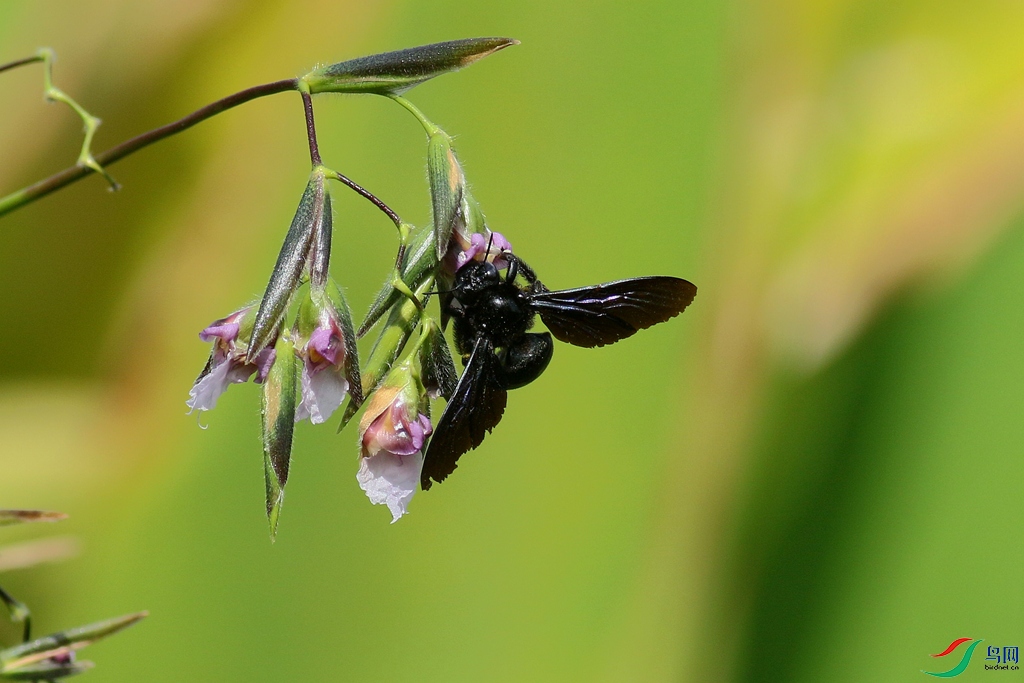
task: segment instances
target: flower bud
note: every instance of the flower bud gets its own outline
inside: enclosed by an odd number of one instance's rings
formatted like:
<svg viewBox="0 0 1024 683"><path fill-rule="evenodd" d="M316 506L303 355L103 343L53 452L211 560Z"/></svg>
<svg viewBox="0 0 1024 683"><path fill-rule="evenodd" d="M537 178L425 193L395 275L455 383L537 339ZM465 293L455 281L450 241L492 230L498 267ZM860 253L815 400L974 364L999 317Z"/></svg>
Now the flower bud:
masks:
<svg viewBox="0 0 1024 683"><path fill-rule="evenodd" d="M364 93L386 95L399 94L433 77L460 69L499 50L519 43L514 39L495 37L457 40L433 44L358 58L316 69L300 79L308 86L310 93L330 92L339 93Z"/></svg>
<svg viewBox="0 0 1024 683"><path fill-rule="evenodd" d="M412 358L394 367L383 384L372 396L360 424L359 432L361 448L360 468L355 478L373 504L386 504L393 515L392 524L408 512L407 507L418 486L423 460L423 448L432 429L428 414L429 404L426 391L418 376L418 358Z"/></svg>
<svg viewBox="0 0 1024 683"><path fill-rule="evenodd" d="M294 416L296 421L308 418L314 424L324 423L342 403L346 395L351 394L357 408L362 397L355 335L348 306L340 290L332 280L324 293L310 292L300 309L296 332L296 352L302 360L301 385L301 401Z"/></svg>

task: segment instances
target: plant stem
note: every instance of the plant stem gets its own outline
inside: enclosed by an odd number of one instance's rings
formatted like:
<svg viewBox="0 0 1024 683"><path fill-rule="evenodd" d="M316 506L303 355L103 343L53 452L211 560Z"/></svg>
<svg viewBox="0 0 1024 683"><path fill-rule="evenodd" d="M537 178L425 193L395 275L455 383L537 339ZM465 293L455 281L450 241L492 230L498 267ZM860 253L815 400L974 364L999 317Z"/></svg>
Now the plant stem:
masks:
<svg viewBox="0 0 1024 683"><path fill-rule="evenodd" d="M211 103L176 121L134 137L114 147L95 155L94 160L101 166L107 166L151 144L176 134L229 109L254 99L282 92L298 89L299 79L292 78L256 86L243 90ZM96 172L90 167L75 165L0 199L0 217Z"/></svg>
<svg viewBox="0 0 1024 683"><path fill-rule="evenodd" d="M331 170L329 177L339 181L369 201L391 219L400 230L402 225L401 217L384 202L372 193L339 172Z"/></svg>
<svg viewBox="0 0 1024 683"><path fill-rule="evenodd" d="M300 90L303 103L306 123L308 141L312 166L314 167L322 165L322 159L318 147L311 96L308 90Z"/></svg>
<svg viewBox="0 0 1024 683"><path fill-rule="evenodd" d="M415 116L423 127L427 135L430 136L440 132L440 128L426 117L418 107L408 100L401 96L397 95L389 95L388 97L398 103Z"/></svg>
<svg viewBox="0 0 1024 683"><path fill-rule="evenodd" d="M1 65L0 66L0 73L25 65L41 61L45 58L38 54L25 58Z"/></svg>

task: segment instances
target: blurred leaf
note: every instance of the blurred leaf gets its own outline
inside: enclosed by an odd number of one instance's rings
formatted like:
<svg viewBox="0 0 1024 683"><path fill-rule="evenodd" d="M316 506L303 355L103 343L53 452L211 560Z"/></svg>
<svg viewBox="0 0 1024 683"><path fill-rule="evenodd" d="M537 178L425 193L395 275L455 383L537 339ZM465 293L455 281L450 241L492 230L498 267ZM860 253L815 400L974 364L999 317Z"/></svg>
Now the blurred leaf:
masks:
<svg viewBox="0 0 1024 683"><path fill-rule="evenodd" d="M436 76L460 69L495 52L519 43L511 38L494 37L457 40L433 44L358 58L317 69L303 77L312 93L328 92L343 93L399 94Z"/></svg>
<svg viewBox="0 0 1024 683"><path fill-rule="evenodd" d="M0 676L14 678L32 667L52 658L61 658L131 626L147 616L149 612L139 612L56 633L0 651Z"/></svg>
<svg viewBox="0 0 1024 683"><path fill-rule="evenodd" d="M94 667L94 663L87 661L76 661L72 659L74 652L73 648L64 647L45 653L46 658L37 662L18 667L9 671L0 670L0 679L19 681L51 681L82 673Z"/></svg>
<svg viewBox="0 0 1024 683"><path fill-rule="evenodd" d="M15 544L10 544L0 547L0 572L31 567L39 564L64 560L78 555L80 551L80 544L77 539L69 537L57 537L33 540Z"/></svg>
<svg viewBox="0 0 1024 683"><path fill-rule="evenodd" d="M31 510L0 510L0 527L9 526L25 523L42 522L51 522L60 521L66 519L67 515L63 513Z"/></svg>

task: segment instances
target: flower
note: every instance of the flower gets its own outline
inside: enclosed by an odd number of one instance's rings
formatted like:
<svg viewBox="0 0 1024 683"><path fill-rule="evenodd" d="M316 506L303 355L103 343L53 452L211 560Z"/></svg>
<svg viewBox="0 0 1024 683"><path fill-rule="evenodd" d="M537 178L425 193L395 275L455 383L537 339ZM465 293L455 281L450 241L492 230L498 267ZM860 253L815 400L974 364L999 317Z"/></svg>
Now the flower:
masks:
<svg viewBox="0 0 1024 683"><path fill-rule="evenodd" d="M346 352L344 334L336 313L329 305L321 309L316 325L305 344L297 348L297 353L304 360L301 378L301 401L296 411L295 420L299 421L308 418L314 424L324 423L342 403L350 388L345 366Z"/></svg>
<svg viewBox="0 0 1024 683"><path fill-rule="evenodd" d="M419 407L426 405L426 391L414 375L409 361L393 368L384 384L373 396L360 424L361 457L357 480L373 504L386 504L393 515L392 524L408 512L407 507L418 486L423 462L423 447L432 430L429 418Z"/></svg>
<svg viewBox="0 0 1024 683"><path fill-rule="evenodd" d="M474 233L468 236L468 241L461 231L457 230L453 232L445 259L445 268L453 274L466 264L473 260L484 261L490 261L500 270L508 267L508 261L501 256L507 252L512 252L512 246L506 238L499 232Z"/></svg>
<svg viewBox="0 0 1024 683"><path fill-rule="evenodd" d="M214 408L220 395L224 393L230 384L243 383L256 372L255 382L261 383L265 380L275 359L275 352L272 347L262 350L251 363L246 361L248 342L239 336L244 327L251 331L254 306L248 306L222 319L213 322L198 335L203 342L213 342L213 348L208 362L189 392L189 399L186 403L190 409L189 414L197 410L204 411Z"/></svg>

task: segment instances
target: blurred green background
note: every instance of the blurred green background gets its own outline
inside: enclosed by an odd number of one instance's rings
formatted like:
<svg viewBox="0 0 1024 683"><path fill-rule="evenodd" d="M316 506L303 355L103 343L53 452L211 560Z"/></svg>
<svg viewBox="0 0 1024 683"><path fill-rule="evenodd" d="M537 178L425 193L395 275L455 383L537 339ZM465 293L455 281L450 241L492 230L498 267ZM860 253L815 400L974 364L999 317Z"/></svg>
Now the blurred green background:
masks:
<svg viewBox="0 0 1024 683"><path fill-rule="evenodd" d="M957 637L985 638L985 645L1024 645L1024 511L1020 491L1024 471L1024 4L1002 0L826 0L548 3L206 1L5 2L0 5L0 63L53 46L56 83L104 120L96 147L104 148L244 87L303 73L315 64L457 37L508 34L523 44L413 90L409 97L451 134L487 218L554 288L646 274L683 275L701 288L695 305L679 319L597 352L561 345L542 380L512 394L503 424L443 485L413 499L411 515L395 525L358 490L356 432L300 425L278 541L267 540L256 388L235 386L199 430L183 403L208 351L196 332L261 292L306 178L308 160L299 98L290 93L252 102L111 167L125 190L110 195L95 176L0 220L0 506L59 509L72 515L58 531L82 542L77 559L0 576L48 631L140 609L153 612L144 624L90 650L90 681L914 681L956 663L928 658ZM422 132L412 118L385 99L336 96L316 99L323 157L422 226L429 217ZM41 69L35 65L0 76L0 195L73 163L81 125L66 108L41 101ZM365 310L394 257L394 229L364 201L335 189L335 270L357 313ZM984 679L982 646L961 680Z"/></svg>

